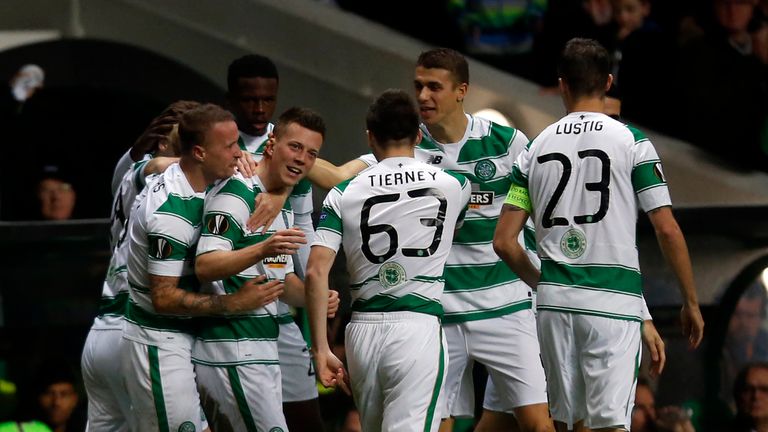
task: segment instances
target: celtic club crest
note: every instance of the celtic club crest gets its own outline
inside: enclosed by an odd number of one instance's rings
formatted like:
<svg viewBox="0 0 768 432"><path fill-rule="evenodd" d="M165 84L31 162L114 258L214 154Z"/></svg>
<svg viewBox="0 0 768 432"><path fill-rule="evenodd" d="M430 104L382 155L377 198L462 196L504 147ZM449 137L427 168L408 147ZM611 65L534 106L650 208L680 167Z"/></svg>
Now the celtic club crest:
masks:
<svg viewBox="0 0 768 432"><path fill-rule="evenodd" d="M585 251L587 247L587 240L585 234L581 231L575 228L567 230L561 239L560 244L561 250L566 257L574 259L580 257Z"/></svg>
<svg viewBox="0 0 768 432"><path fill-rule="evenodd" d="M495 164L491 161L486 159L478 162L475 166L474 174L480 179L484 181L489 180L494 176L496 172L496 168Z"/></svg>
<svg viewBox="0 0 768 432"><path fill-rule="evenodd" d="M379 270L379 280L382 285L387 288L396 286L402 284L406 279L406 274L404 268L399 264L395 262L389 262L382 265Z"/></svg>

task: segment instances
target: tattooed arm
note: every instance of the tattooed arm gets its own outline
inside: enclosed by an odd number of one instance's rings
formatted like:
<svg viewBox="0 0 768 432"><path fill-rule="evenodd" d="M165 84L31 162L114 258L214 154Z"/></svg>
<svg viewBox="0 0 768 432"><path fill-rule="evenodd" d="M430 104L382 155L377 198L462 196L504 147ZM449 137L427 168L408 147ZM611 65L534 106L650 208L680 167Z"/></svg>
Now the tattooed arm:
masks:
<svg viewBox="0 0 768 432"><path fill-rule="evenodd" d="M192 316L200 316L230 314L255 309L271 302L278 298L283 291L283 284L278 281L264 282L263 276L252 279L245 283L235 294L227 295L206 294L189 292L178 287L179 277L173 277L150 275L151 291L152 302L156 312L163 314L172 314Z"/></svg>

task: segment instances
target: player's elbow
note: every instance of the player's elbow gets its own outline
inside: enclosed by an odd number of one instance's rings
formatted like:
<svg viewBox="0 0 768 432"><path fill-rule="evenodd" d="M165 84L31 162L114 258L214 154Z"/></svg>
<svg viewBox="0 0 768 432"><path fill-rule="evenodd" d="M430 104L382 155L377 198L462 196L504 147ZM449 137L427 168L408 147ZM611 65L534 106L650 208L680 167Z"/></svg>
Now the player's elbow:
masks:
<svg viewBox="0 0 768 432"><path fill-rule="evenodd" d="M507 236L497 234L493 237L493 247L494 251L499 257L503 258L511 256L514 247L517 242L510 242Z"/></svg>
<svg viewBox="0 0 768 432"><path fill-rule="evenodd" d="M177 302L173 301L173 296L166 290L157 291L153 289L151 296L152 305L155 311L160 314L173 314L178 312L176 308Z"/></svg>
<svg viewBox="0 0 768 432"><path fill-rule="evenodd" d="M655 224L654 227L655 234L658 240L663 243L668 243L679 239L683 237L682 231L679 226L674 219L666 221L663 223Z"/></svg>
<svg viewBox="0 0 768 432"><path fill-rule="evenodd" d="M198 280L203 283L211 282L216 280L211 263L209 257L205 257L205 254L196 259L195 264L195 274Z"/></svg>

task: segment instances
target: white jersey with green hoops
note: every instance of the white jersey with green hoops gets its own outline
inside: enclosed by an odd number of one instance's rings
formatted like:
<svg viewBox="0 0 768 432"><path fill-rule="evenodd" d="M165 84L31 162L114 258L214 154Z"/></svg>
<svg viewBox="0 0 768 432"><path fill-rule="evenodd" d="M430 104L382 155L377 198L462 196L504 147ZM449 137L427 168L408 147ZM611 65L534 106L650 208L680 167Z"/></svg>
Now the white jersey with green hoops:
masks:
<svg viewBox="0 0 768 432"><path fill-rule="evenodd" d="M299 250L297 254L299 259L297 264L300 268L301 272L297 274L303 275L309 254L309 249L314 236L314 230L311 215L314 210L311 182L306 178L302 178L293 188L288 198L295 217L295 223L305 234L307 241ZM262 159L265 146L270 134L274 129L274 124L269 123L265 133L259 136L252 136L240 131L239 143L241 150L250 152L256 161L260 161Z"/></svg>
<svg viewBox="0 0 768 432"><path fill-rule="evenodd" d="M468 123L464 137L457 143L442 144L433 139L425 125L420 125L424 137L415 149L415 158L425 163L464 175L471 183L471 199L464 223L454 240L445 269L445 290L441 301L445 311L443 323L453 323L492 318L531 308L531 290L494 252L492 242L499 214L506 194L510 186L512 166L516 157L524 148L528 141L527 137L519 130L497 124L485 119L466 114ZM535 250L533 229L526 229L519 239L529 252ZM359 159L369 165L376 163L372 155L365 155Z"/></svg>
<svg viewBox="0 0 768 432"><path fill-rule="evenodd" d="M412 158L394 157L386 159L333 188L325 199L315 240L312 246L323 246L338 251L343 242L351 284L352 310L359 312L384 312L407 311L439 316L444 313L440 300L444 285L443 271L451 246L451 241L457 222L461 220L469 199L470 186L466 178L417 161Z"/></svg>
<svg viewBox="0 0 768 432"><path fill-rule="evenodd" d="M101 330L106 329L122 329L124 317L128 301L129 293L127 278L127 262L129 251L127 236L127 226L136 197L143 189L146 181L151 182L157 175L145 177L144 168L149 158L134 164L124 176L113 201L113 207L111 220L110 241L112 252L106 276L102 286L102 292L97 316L94 321L93 328Z"/></svg>
<svg viewBox="0 0 768 432"><path fill-rule="evenodd" d="M193 354L193 362L213 366L225 366L249 364L279 364L277 344L280 319L292 320L287 305L280 302L273 302L268 305L242 314L201 319ZM217 250L239 250L263 241L278 231L292 225L293 216L288 203L265 233L248 230L246 223L253 210L256 196L265 189L257 175L247 179L238 173L228 179L221 182L208 192L205 201L202 232L197 251L197 256ZM234 294L247 280L266 274L268 279L284 281L287 273L294 272L291 256L281 255L276 257L269 257L231 277L213 283L202 290L215 294Z"/></svg>
<svg viewBox="0 0 768 432"><path fill-rule="evenodd" d="M174 163L149 186L145 188L136 201L129 224L130 253L127 261L130 298L126 314L125 336L130 339L152 345L162 344L166 339L164 332L193 333L192 318L187 316L158 314L153 307L150 290L150 275L173 277L179 277L178 287L193 292L199 291L199 284L193 269L196 246L200 233L202 217L204 193L194 191L178 163Z"/></svg>
<svg viewBox="0 0 768 432"><path fill-rule="evenodd" d="M642 320L642 287L636 243L636 222L639 206L645 212L671 204L659 157L651 142L639 131L600 113L576 112L566 116L543 131L517 160L507 202L524 208L529 197L532 217L535 222L538 251L541 258L541 278L538 288L538 309L603 316L617 319Z"/></svg>

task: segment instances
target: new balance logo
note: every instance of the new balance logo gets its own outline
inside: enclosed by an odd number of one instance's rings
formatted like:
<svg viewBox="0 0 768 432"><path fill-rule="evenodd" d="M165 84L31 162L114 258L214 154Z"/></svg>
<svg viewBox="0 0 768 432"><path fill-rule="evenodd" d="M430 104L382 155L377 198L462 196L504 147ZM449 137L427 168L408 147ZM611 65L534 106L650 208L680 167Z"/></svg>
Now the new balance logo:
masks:
<svg viewBox="0 0 768 432"><path fill-rule="evenodd" d="M442 160L443 156L437 155L430 155L427 159L426 163L429 164L440 164Z"/></svg>

